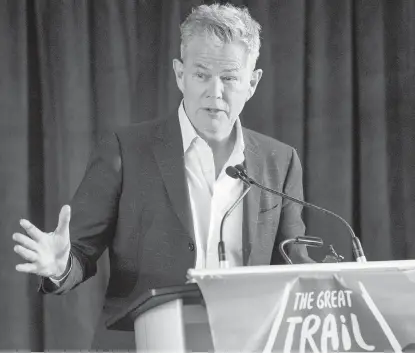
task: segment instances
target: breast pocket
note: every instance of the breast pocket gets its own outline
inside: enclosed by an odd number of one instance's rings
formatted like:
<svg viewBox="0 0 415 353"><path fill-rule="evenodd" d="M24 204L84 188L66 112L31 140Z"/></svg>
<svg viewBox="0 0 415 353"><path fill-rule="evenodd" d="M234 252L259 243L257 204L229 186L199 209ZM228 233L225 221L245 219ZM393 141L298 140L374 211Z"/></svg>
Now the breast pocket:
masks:
<svg viewBox="0 0 415 353"><path fill-rule="evenodd" d="M282 198L283 197L266 192L262 192L260 200L259 214L272 213L274 213L276 209L281 208Z"/></svg>

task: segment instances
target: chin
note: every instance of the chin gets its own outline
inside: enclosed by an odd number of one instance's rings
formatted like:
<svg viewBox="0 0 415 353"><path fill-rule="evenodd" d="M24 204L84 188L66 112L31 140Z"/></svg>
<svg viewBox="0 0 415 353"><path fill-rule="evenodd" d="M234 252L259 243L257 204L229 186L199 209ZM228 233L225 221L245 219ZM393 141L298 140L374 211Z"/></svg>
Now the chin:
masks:
<svg viewBox="0 0 415 353"><path fill-rule="evenodd" d="M231 132L232 131L227 128L225 132L222 126L222 128L220 129L206 129L204 132L204 136L208 139L214 141L222 141L229 137Z"/></svg>

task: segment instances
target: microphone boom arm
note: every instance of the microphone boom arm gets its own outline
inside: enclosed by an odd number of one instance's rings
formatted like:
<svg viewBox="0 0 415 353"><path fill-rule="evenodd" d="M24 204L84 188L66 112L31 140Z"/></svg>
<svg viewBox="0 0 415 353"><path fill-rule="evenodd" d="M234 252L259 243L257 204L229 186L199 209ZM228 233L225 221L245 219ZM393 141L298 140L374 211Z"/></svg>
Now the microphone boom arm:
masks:
<svg viewBox="0 0 415 353"><path fill-rule="evenodd" d="M244 180L242 180L247 186L243 193L242 193L236 201L232 206L225 214L222 219L220 227L220 240L218 244L218 252L220 268L227 268L228 264L226 258L225 245L223 239L223 229L225 222L225 221L228 217L239 204L250 190L252 186L251 183L248 183Z"/></svg>
<svg viewBox="0 0 415 353"><path fill-rule="evenodd" d="M318 206L298 199L292 197L284 193L271 189L268 188L262 185L261 185L254 180L253 179L249 179L251 183L252 184L264 190L282 197L294 202L298 203L304 206L313 208L318 210L324 213L329 214L335 217L341 221L347 228L352 237L356 237L356 236L353 230L347 221L343 218L337 214L324 208Z"/></svg>
<svg viewBox="0 0 415 353"><path fill-rule="evenodd" d="M355 234L352 228L346 220L337 214L324 208L318 206L295 198L288 195L282 192L268 188L260 184L251 178L246 174L245 170L242 165L238 165L234 167L238 173L234 173L235 177L241 178L244 182L258 187L273 194L275 194L291 201L302 205L306 207L313 208L322 212L330 215L336 218L342 222L346 227L351 236L352 240L352 247L354 256L357 262L366 262L366 258L360 241L358 237Z"/></svg>

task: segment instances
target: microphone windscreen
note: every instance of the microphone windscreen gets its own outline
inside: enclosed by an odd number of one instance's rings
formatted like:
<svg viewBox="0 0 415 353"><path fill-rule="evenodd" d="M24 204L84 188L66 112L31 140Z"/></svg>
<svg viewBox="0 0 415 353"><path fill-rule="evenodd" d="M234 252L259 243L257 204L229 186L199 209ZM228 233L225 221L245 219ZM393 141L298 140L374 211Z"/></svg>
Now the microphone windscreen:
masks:
<svg viewBox="0 0 415 353"><path fill-rule="evenodd" d="M232 166L228 166L225 171L227 175L231 177L231 178L238 179L239 177L239 172L236 168Z"/></svg>

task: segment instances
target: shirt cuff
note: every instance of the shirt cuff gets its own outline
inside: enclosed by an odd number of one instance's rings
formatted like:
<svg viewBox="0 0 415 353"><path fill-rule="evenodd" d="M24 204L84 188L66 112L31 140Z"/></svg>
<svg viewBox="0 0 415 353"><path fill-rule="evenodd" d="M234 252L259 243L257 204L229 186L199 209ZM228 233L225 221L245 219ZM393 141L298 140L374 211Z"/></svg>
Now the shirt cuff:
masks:
<svg viewBox="0 0 415 353"><path fill-rule="evenodd" d="M49 280L53 283L58 286L60 286L68 276L72 268L72 261L73 263L72 256L73 256L71 252L68 260L68 264L64 273L60 278L49 277Z"/></svg>

